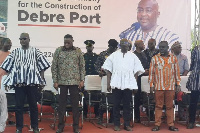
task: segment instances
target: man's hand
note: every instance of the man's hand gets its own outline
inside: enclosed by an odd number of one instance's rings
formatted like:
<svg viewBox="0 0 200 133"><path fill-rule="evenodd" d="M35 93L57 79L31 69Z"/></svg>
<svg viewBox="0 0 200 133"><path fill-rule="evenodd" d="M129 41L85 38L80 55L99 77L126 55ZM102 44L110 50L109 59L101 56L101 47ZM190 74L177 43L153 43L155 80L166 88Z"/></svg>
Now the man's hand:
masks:
<svg viewBox="0 0 200 133"><path fill-rule="evenodd" d="M137 82L138 78L138 73L137 71L134 75L134 76Z"/></svg>
<svg viewBox="0 0 200 133"><path fill-rule="evenodd" d="M78 88L81 89L84 87L84 81L81 81L79 84Z"/></svg>
<svg viewBox="0 0 200 133"><path fill-rule="evenodd" d="M132 93L133 93L134 96L138 91L138 89L133 89Z"/></svg>
<svg viewBox="0 0 200 133"><path fill-rule="evenodd" d="M54 87L57 91L58 89L58 83L54 83Z"/></svg>
<svg viewBox="0 0 200 133"><path fill-rule="evenodd" d="M99 72L99 76L102 77L106 75L106 72L102 70Z"/></svg>
<svg viewBox="0 0 200 133"><path fill-rule="evenodd" d="M108 83L107 87L107 91L110 92L111 92L111 87Z"/></svg>
<svg viewBox="0 0 200 133"><path fill-rule="evenodd" d="M155 87L150 87L150 94L152 94L155 89Z"/></svg>
<svg viewBox="0 0 200 133"><path fill-rule="evenodd" d="M5 86L5 89L8 93L8 86Z"/></svg>
<svg viewBox="0 0 200 133"><path fill-rule="evenodd" d="M177 90L175 90L177 94L180 90L181 92L181 88L180 85L177 85L175 89Z"/></svg>
<svg viewBox="0 0 200 133"><path fill-rule="evenodd" d="M149 75L149 69L145 69L144 75Z"/></svg>

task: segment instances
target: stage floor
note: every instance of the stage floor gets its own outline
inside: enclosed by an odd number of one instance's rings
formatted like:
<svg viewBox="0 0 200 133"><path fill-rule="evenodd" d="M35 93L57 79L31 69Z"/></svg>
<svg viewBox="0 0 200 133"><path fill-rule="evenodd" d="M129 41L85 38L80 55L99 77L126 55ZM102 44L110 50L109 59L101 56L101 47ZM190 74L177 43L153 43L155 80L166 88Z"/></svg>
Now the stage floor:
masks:
<svg viewBox="0 0 200 133"><path fill-rule="evenodd" d="M90 120L84 120L83 128L79 131L81 131L81 133L115 133L117 132L113 130L113 124L108 125L108 128L105 127L101 125L97 124L97 120L93 120L89 121ZM40 132L43 133L55 133L57 128L57 125L55 130L53 130L50 126L53 122L53 120L51 119L42 119L41 123L40 121L39 124L39 128L43 128L45 129ZM154 123L151 123L150 126L146 126L142 124L134 123L133 132L136 133L152 133L151 129L154 125ZM200 129L200 127L196 127L193 129L186 129L186 126L182 124L175 122L175 126L179 128L179 132L182 133L191 133L191 132L195 133L199 133ZM162 124L159 132L166 133L172 133L172 132L168 130L168 126L167 126L166 122L162 123ZM16 128L14 127L16 126L7 126L4 133L15 133ZM73 133L73 129L72 126L65 126L64 132L62 133ZM28 114L24 114L24 124L29 125L30 125L30 119ZM70 116L68 117L67 118L66 123L72 123L72 117ZM43 111L46 112L52 112L53 110L49 108L43 108ZM49 114L47 115L43 115L43 118L53 118L53 115ZM123 129L123 125L121 125L121 131L118 132L122 133L126 133L128 132ZM29 133L28 128L26 127L23 128L23 133ZM123 121L122 119L121 122Z"/></svg>

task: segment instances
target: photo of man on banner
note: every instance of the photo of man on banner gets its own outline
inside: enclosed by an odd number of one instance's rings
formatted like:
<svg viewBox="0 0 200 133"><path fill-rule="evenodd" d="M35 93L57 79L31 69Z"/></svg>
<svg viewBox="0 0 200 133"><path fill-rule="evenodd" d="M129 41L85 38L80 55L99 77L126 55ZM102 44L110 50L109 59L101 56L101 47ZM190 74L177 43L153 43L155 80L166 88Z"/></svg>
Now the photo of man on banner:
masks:
<svg viewBox="0 0 200 133"><path fill-rule="evenodd" d="M143 44L147 44L148 40L152 38L154 38L158 44L162 41L164 40L168 42L170 46L175 42L179 40L179 36L173 32L168 29L157 24L157 20L161 14L159 10L159 6L156 0L140 0L139 4L138 2L137 13L137 20L138 22L133 23L130 28L127 29L122 32L121 33L119 36L121 38L125 38L134 42L137 40L141 40L145 43ZM157 46L156 46L157 48L159 47Z"/></svg>

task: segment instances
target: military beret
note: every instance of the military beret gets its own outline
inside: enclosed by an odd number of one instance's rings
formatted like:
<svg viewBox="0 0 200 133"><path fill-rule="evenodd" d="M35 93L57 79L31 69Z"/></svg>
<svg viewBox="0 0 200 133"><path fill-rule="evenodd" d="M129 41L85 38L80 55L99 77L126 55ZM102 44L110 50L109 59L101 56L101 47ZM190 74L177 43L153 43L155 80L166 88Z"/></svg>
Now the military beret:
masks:
<svg viewBox="0 0 200 133"><path fill-rule="evenodd" d="M114 39L110 39L108 42L109 45L107 46L117 47L118 46L118 42Z"/></svg>
<svg viewBox="0 0 200 133"><path fill-rule="evenodd" d="M87 40L83 42L87 45L85 46L91 46L95 44L96 43L92 40Z"/></svg>

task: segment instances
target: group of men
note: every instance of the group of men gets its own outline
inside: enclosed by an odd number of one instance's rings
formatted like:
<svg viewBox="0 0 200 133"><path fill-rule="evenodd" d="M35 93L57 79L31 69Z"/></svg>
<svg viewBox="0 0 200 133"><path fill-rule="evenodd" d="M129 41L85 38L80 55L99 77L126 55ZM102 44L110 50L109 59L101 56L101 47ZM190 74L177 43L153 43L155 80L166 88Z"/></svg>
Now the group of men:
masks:
<svg viewBox="0 0 200 133"><path fill-rule="evenodd" d="M187 60L184 55L180 54L181 50L181 46L179 42L174 43L171 48L173 55L168 52L169 48L168 43L165 41L160 42L159 47L159 51L155 48L156 44L155 38L148 41L149 48L145 50L144 44L142 40L136 40L134 44L136 50L132 53L130 48L132 45L130 41L126 39L121 39L119 44L115 39L110 39L108 42L108 49L102 52L98 55L93 52L95 42L92 40L87 40L84 42L86 45L87 53L83 54L80 49L72 45L74 41L72 35L68 34L64 36L64 45L56 49L53 59L51 68L53 81L55 89L60 89L58 113L59 117L58 129L55 133L59 133L63 132L65 124L64 120L66 100L69 90L72 101L73 123L73 128L75 133L79 133L79 112L78 108L79 92L84 86L84 79L86 75L98 75L101 77L107 75L107 89L113 93L114 101L113 114L114 128L115 132L120 130L120 103L123 98L123 107L124 129L128 131L132 131L130 124L130 112L131 114L130 106L132 94L132 90L137 90L135 97L135 122L140 122L140 110L139 110L141 95L141 76L145 76L149 75L149 80L151 88L151 92L155 90L155 100L161 102L156 102L155 115L155 127L151 130L158 131L161 123L162 106L163 106L165 100L166 110L168 120L169 130L173 131L177 131L178 129L174 127L173 118L173 100L175 92L175 86L179 90L180 81L179 66L180 66L181 75L187 75L188 69L188 65ZM1 66L2 69L9 72L7 78L2 82L6 86L10 86L15 88L16 98L16 106L18 109L16 113L16 126L17 128L16 133L21 133L23 126L23 106L26 95L30 106L31 120L31 126L35 133L39 132L38 128L37 95L37 87L45 84L44 79L44 71L51 65L39 50L29 46L30 39L28 33L22 33L20 36L20 42L22 47L14 50L7 57ZM98 104L95 108L95 115L99 116L99 107ZM27 63L25 57L29 57L31 63ZM24 74L24 78L20 78L19 74ZM87 115L87 110L83 110L86 117ZM172 78L169 78L174 80L165 79L166 76ZM30 78L35 75L38 75L34 79ZM25 56L26 54L31 54L34 56ZM87 104L85 104L83 108L87 108ZM163 75L159 76L161 72ZM20 69L23 72L19 72ZM31 68L31 70L26 70Z"/></svg>
<svg viewBox="0 0 200 133"><path fill-rule="evenodd" d="M155 99L156 103L155 110L155 117L153 112L149 114L155 121L155 126L151 131L156 131L160 130L161 119L163 104L167 105L166 106L167 123L170 131L178 131L173 122L173 102L175 91L180 91L180 76L186 76L189 70L189 67L187 57L181 54L181 43L176 41L180 39L176 34L165 28L157 24L157 20L160 15L159 6L156 0L142 0L138 3L137 12L137 18L138 22L133 23L130 27L122 32L119 36L121 39L119 43L114 39L110 39L108 42L108 49L102 52L98 55L93 52L95 42L92 40L87 40L84 42L86 45L87 53L83 54L79 48L72 45L74 41L73 36L68 34L64 36L64 45L56 49L53 59L51 69L54 89L60 89L58 113L59 117L58 129L57 129L56 133L60 133L64 131L65 122L64 121L66 98L69 90L72 101L73 123L73 129L75 133L79 133L79 113L78 108L79 92L84 86L84 79L85 75L98 75L101 77L107 75L107 89L113 93L114 97L114 104L113 111L111 116L114 122L114 131L120 131L120 103L123 98L123 107L124 129L128 131L132 131L130 124L130 107L132 90L138 90L133 92L135 96L134 103L135 122L140 122L141 88L141 77L149 75L150 91L151 93L155 92ZM44 71L50 67L50 63L42 54L39 49L34 48L30 46L30 38L28 33L22 33L19 38L21 46L21 48L14 49L1 64L1 68L7 72L9 76L2 82L6 87L10 86L15 89L16 97L16 133L21 133L23 126L23 106L26 96L27 96L30 109L31 123L34 133L39 133L38 127L37 90L38 87L45 85L44 75ZM193 119L190 120L189 128L194 128L194 111L193 106L195 107L196 102L193 98L194 103L190 108L190 115ZM99 112L99 105L95 103L94 108L95 116L102 117L102 112ZM87 109L86 98L84 101L84 116L87 117ZM192 93L196 99L198 93ZM194 91L192 83L188 84ZM6 96L2 94L0 98L5 97ZM85 97L88 93L84 91ZM171 49L171 53L169 53L169 48ZM132 42L134 43L133 48L132 47ZM132 48L134 51L130 52ZM96 94L101 93L97 91Z"/></svg>
<svg viewBox="0 0 200 133"><path fill-rule="evenodd" d="M189 68L187 57L181 54L181 46L179 42L175 42L180 38L178 36L167 29L157 24L157 20L160 15L159 6L156 0L142 0L138 3L137 12L137 18L138 22L132 24L131 27L123 31L119 36L121 39L119 43L114 39L110 39L108 42L108 49L102 52L98 55L93 52L95 42L92 40L87 40L84 42L86 45L87 53L83 54L79 48L73 46L73 36L68 34L64 36L64 45L56 49L53 59L51 69L54 89L60 89L58 113L59 119L57 133L63 132L65 126L64 121L66 98L69 90L72 101L73 123L73 129L75 133L79 133L79 112L78 108L79 92L84 86L84 79L85 75L98 75L102 77L107 75L107 89L113 93L114 97L114 106L111 112L111 117L110 122L114 121L114 131L120 131L120 103L123 98L123 107L124 129L128 131L132 131L130 124L130 106L132 90L138 90L133 92L135 96L134 103L135 122L140 122L141 88L141 76L149 76L149 80L151 92L155 91L155 100L161 102L156 102L155 113L150 111L150 117L155 120L155 126L152 130L157 132L160 128L162 107L164 103L166 106L167 122L169 126L169 130L174 131L179 130L174 125L172 117L173 115L173 99L175 94L175 90L179 91L180 87L180 75L184 76L188 74ZM21 133L23 126L23 106L26 95L28 97L28 102L30 107L31 123L34 133L38 133L37 98L37 87L45 86L44 71L50 67L50 63L42 54L39 50L30 46L30 38L28 33L22 33L19 38L20 40L21 48L14 49L12 53L8 55L4 62L3 61L0 67L8 73L7 78L2 82L6 87L10 86L15 89L16 97L16 107L18 108L16 112L16 133ZM101 118L103 117L102 112L99 111L99 104L95 104L94 107L95 116ZM85 98L84 103L84 117L87 117L87 92L84 91ZM171 53L169 53L169 44L171 47ZM97 95L101 92L97 91L95 95ZM165 78L169 76L171 80ZM131 49L135 50L131 53ZM132 46L132 42L135 44Z"/></svg>
<svg viewBox="0 0 200 133"><path fill-rule="evenodd" d="M122 39L120 42L120 49L109 56L102 67L107 73L107 77L108 91L112 90L114 98L114 105L113 109L114 119L114 130L119 132L120 128L119 124L120 122L119 116L120 117L119 111L121 99L123 98L124 126L124 129L128 131L133 131L130 127L130 120L128 119L130 111L131 94L131 90L137 90L134 101L135 103L134 107L135 115L135 122L140 123L140 115L141 83L142 85L141 77L149 75L150 93L155 92L155 103L156 101L155 110L155 125L152 131L159 131L160 129L163 106L164 104L166 107L167 122L170 131L179 131L174 125L173 116L174 116L173 101L175 96L175 92L180 92L180 75L186 76L188 72L189 68L188 62L186 56L181 54L181 46L179 42L175 42L171 47L172 53L169 53L169 47L167 41L161 41L159 44L159 51L155 49L156 43L155 39L150 39L148 42L149 49L143 50L145 49L144 44L142 40L136 40L134 45L136 49L133 53L128 52L129 42L127 39ZM181 74L179 73L181 69ZM132 80L137 79L134 81ZM136 86L133 85L136 84ZM124 102L125 100L126 104Z"/></svg>
<svg viewBox="0 0 200 133"><path fill-rule="evenodd" d="M148 49L145 50L144 42L141 40L136 40L134 44L135 48L136 48L134 52L130 52L130 48L132 45L129 40L125 39L121 39L120 43L112 39L108 41L109 47L106 51L101 52L99 56L92 52L95 42L92 40L86 40L85 42L87 51L84 55L85 59L85 63L89 66L85 68L87 75L93 75L99 74L100 77L107 75L108 81L107 80L108 87L108 91L112 91L114 97L113 118L115 127L114 128L115 132L120 130L119 124L120 122L120 107L121 99L123 99L123 107L124 125L124 129L128 131L132 131L130 124L130 106L132 91L130 90L138 90L135 94L135 110L135 122L138 123L140 122L140 113L141 87L141 77L149 75L149 80L151 88L151 93L155 91L156 101L160 98L160 103L156 102L155 117L155 126L151 131L157 131L160 129L162 110L164 104L167 106L166 111L168 119L169 130L174 131L178 131L173 122L173 101L175 94L175 90L180 92L180 75L186 76L189 70L189 67L187 57L181 53L182 48L180 43L176 42L172 45L171 49L171 53L169 53L169 47L167 41L162 41L159 45L159 49L156 49L156 40L152 38L148 40ZM95 107L95 113L96 117L99 114L98 109L99 105ZM124 74L130 77L123 80L124 76L120 74ZM132 76L128 75L128 71L134 72ZM87 117L87 110L84 110L85 114L85 117ZM159 73L163 73L163 76L159 77ZM167 80L165 76L172 77ZM131 65L131 59L133 59L133 65ZM162 88L158 87L162 82ZM148 115L154 116L154 112ZM137 86L132 86L128 84L130 83ZM118 45L120 47L118 51L117 49ZM83 107L87 109L87 106ZM133 82L132 80L136 78ZM169 101L165 103L164 101ZM166 98L165 100L162 98Z"/></svg>

